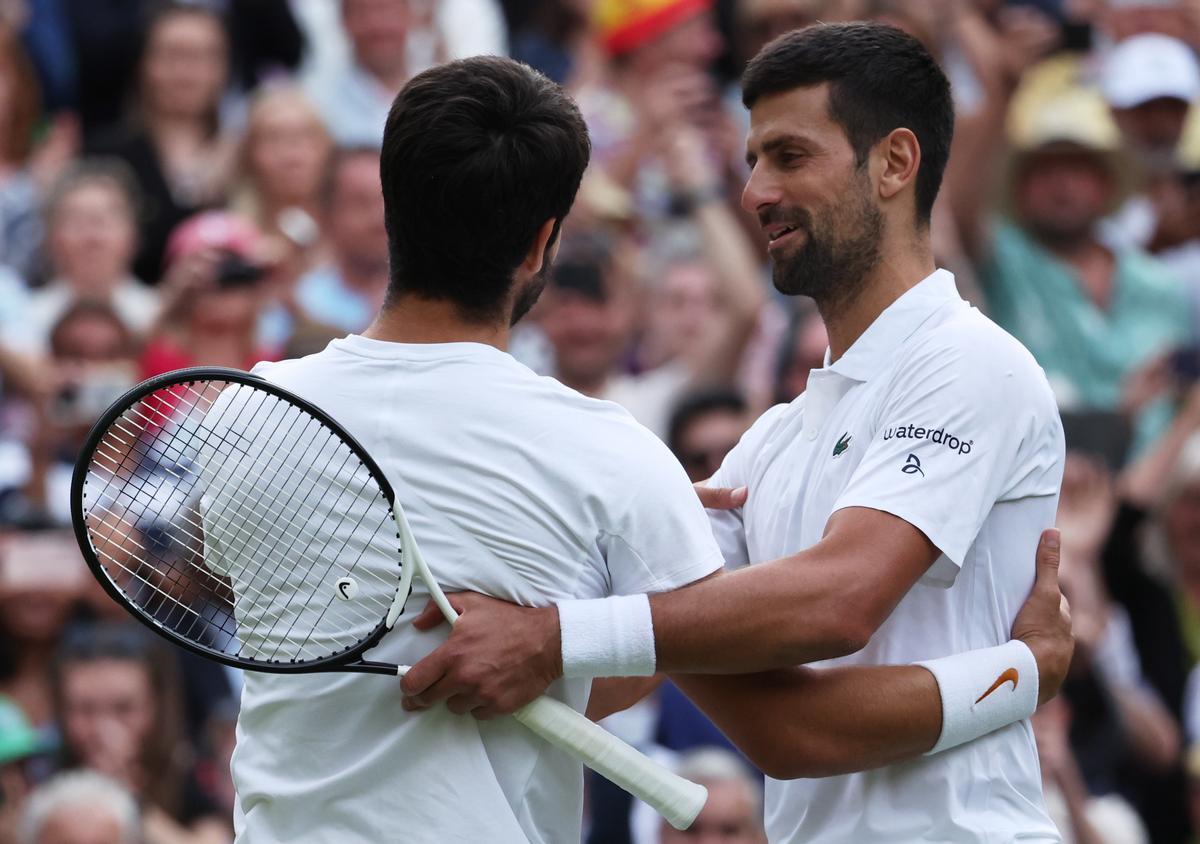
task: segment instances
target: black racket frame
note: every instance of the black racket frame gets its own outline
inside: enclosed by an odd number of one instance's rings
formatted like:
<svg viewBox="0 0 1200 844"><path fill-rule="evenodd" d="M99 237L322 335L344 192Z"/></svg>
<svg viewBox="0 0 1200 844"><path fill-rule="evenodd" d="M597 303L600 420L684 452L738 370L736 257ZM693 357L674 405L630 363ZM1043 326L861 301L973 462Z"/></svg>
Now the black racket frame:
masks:
<svg viewBox="0 0 1200 844"><path fill-rule="evenodd" d="M193 653L232 667L275 674L304 674L326 672L351 672L397 676L397 665L359 659L361 655L376 645L390 629L384 617L370 635L357 644L320 659L280 663L231 656L182 636L133 604L108 575L92 544L84 508L88 471L93 454L114 423L134 404L157 391L174 386L194 385L198 381L215 381L243 385L269 393L308 413L342 439L377 482L394 518L394 491L380 467L355 438L321 408L257 375L233 368L205 366L171 371L143 381L119 397L101 416L90 430L74 469L71 488L71 510L74 533L83 556L93 574L108 594L137 620L157 634ZM404 564L404 551L397 531L397 550L401 569Z"/></svg>

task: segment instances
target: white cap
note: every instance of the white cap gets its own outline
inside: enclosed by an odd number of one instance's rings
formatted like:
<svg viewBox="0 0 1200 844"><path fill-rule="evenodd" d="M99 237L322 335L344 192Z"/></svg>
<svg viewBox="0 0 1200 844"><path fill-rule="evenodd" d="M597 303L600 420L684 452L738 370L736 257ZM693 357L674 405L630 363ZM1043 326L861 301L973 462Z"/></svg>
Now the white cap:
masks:
<svg viewBox="0 0 1200 844"><path fill-rule="evenodd" d="M1112 48L1105 60L1101 74L1101 89L1105 98L1113 108L1131 108L1157 98L1167 97L1190 102L1200 95L1200 64L1192 50L1183 41L1161 34L1141 34L1124 40Z"/></svg>

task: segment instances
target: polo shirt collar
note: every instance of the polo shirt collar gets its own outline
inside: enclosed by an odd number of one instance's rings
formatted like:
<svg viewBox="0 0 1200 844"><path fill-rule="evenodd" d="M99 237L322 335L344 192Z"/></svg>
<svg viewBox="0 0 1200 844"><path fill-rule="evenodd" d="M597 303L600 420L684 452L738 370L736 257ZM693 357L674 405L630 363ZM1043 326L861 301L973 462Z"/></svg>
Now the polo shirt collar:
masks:
<svg viewBox="0 0 1200 844"><path fill-rule="evenodd" d="M864 382L887 365L897 348L906 340L936 311L950 302L963 302L958 293L953 274L945 269L937 269L887 307L866 330L836 362L830 364L830 349L826 349L824 361L825 370L855 381Z"/></svg>

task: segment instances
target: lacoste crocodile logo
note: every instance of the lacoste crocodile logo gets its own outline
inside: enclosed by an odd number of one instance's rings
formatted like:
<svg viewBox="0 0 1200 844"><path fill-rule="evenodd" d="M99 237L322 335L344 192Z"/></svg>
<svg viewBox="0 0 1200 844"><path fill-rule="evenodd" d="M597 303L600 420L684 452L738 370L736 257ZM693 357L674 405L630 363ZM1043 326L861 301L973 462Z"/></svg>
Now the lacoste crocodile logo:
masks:
<svg viewBox="0 0 1200 844"><path fill-rule="evenodd" d="M848 449L852 438L847 431L837 442L834 447L832 455L835 459L840 456Z"/></svg>

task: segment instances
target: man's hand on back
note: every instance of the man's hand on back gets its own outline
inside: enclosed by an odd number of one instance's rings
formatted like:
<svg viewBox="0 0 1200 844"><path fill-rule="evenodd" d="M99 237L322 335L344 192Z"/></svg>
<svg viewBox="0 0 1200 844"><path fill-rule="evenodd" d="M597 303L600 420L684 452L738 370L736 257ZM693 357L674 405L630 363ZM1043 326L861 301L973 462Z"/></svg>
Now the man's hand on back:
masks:
<svg viewBox="0 0 1200 844"><path fill-rule="evenodd" d="M404 709L411 711L423 710L444 699L450 710L460 714L470 712L481 720L510 713L542 694L550 684L563 675L558 612L556 607L528 608L474 593L460 593L447 596L461 615L447 641L413 666L401 682ZM698 484L694 486L703 506L710 509L734 509L746 502L746 488L730 489L710 487ZM444 617L431 602L413 623L418 630L429 630L444 622Z"/></svg>
<svg viewBox="0 0 1200 844"><path fill-rule="evenodd" d="M1056 529L1049 529L1043 532L1037 551L1035 583L1028 598L1016 617L1012 630L1012 637L1024 642L1034 654L1039 670L1039 703L1043 703L1056 695L1068 671L1074 647L1069 606L1059 587L1058 577L1060 536Z"/></svg>
<svg viewBox="0 0 1200 844"><path fill-rule="evenodd" d="M563 673L557 607L527 608L475 593L460 593L447 596L460 615L448 640L412 667L401 681L404 709L416 712L444 699L449 710L483 719L509 714L542 694ZM428 630L446 621L432 601L413 623L418 630Z"/></svg>

